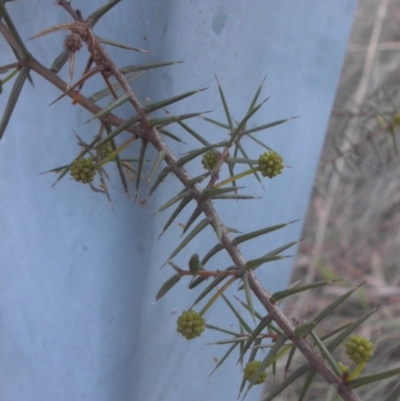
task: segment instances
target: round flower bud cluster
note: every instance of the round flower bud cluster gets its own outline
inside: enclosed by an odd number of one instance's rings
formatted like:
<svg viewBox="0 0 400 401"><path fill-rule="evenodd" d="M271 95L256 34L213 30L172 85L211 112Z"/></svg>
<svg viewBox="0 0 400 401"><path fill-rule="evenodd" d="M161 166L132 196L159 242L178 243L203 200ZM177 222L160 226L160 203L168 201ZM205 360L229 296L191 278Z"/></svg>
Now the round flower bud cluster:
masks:
<svg viewBox="0 0 400 401"><path fill-rule="evenodd" d="M348 366L343 364L340 362L338 362L338 366L342 373L344 373L349 371L349 367Z"/></svg>
<svg viewBox="0 0 400 401"><path fill-rule="evenodd" d="M73 52L79 51L82 46L82 40L80 35L76 33L71 33L66 37L64 41L64 45L68 51Z"/></svg>
<svg viewBox="0 0 400 401"><path fill-rule="evenodd" d="M246 364L244 371L244 375L245 379L250 381L252 377L256 372L260 366L262 361L258 361L254 360ZM267 374L264 370L259 376L255 382L254 384L261 384L265 382L267 375Z"/></svg>
<svg viewBox="0 0 400 401"><path fill-rule="evenodd" d="M352 335L348 340L345 346L346 348L346 353L350 359L358 365L364 362L365 363L371 359L373 355L373 343L369 341L364 337L360 335Z"/></svg>
<svg viewBox="0 0 400 401"><path fill-rule="evenodd" d="M393 116L392 121L393 125L395 126L399 126L400 124L400 113L397 113Z"/></svg>
<svg viewBox="0 0 400 401"><path fill-rule="evenodd" d="M80 181L85 184L93 181L94 175L97 173L94 167L92 158L81 158L74 161L70 168L70 174L74 177L75 181L79 182Z"/></svg>
<svg viewBox="0 0 400 401"><path fill-rule="evenodd" d="M110 142L108 142L97 148L96 153L100 161L110 155L113 151L113 149Z"/></svg>
<svg viewBox="0 0 400 401"><path fill-rule="evenodd" d="M177 321L177 331L180 333L188 340L192 339L201 335L205 328L205 321L203 317L199 314L193 310L188 311L184 311Z"/></svg>
<svg viewBox="0 0 400 401"><path fill-rule="evenodd" d="M284 166L283 159L277 152L273 151L269 151L260 156L258 160L259 167L261 174L265 177L272 178L282 173Z"/></svg>
<svg viewBox="0 0 400 401"><path fill-rule="evenodd" d="M217 163L219 157L220 156L211 150L209 151L208 151L203 155L202 162L203 166L206 170L210 170L213 171Z"/></svg>

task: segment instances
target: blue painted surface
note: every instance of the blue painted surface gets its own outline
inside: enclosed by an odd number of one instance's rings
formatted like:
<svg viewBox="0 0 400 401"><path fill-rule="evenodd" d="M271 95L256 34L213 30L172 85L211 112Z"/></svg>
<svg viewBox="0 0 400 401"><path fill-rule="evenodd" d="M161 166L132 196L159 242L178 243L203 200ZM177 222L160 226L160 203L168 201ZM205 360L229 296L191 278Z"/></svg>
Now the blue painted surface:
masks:
<svg viewBox="0 0 400 401"><path fill-rule="evenodd" d="M154 297L159 287L171 274L172 269L160 267L177 244L180 230L176 223L162 239L156 240L170 213L149 218L155 209L182 188L175 178L169 176L145 208L124 197L114 166L108 169L112 178L110 186L115 212L111 212L106 199L67 178L51 189L55 176L38 173L69 162L79 152L72 130L89 141L98 131L97 123L83 125L90 115L65 99L48 108L59 92L33 73L36 89L25 87L0 148L0 334L0 399L6 401L80 400L91 401L164 400L230 400L236 398L241 376L233 356L210 378L206 378L215 365L213 357L221 358L226 348L205 344L225 337L209 331L199 339L188 342L175 333L177 316L190 306L199 291L188 292L183 282L156 304ZM262 196L262 200L234 203L215 202L226 224L245 232L303 217L305 212L356 6L356 0L285 2L277 0L245 2L239 1L150 1L143 2L123 2L97 25L95 30L99 35L151 50L151 55L139 55L111 48L109 52L120 65L170 60L186 60L182 64L152 72L132 86L139 96L154 101L206 86L211 88L169 109L174 114L213 109L212 119L225 120L214 78L216 73L224 89L233 117L241 119L264 75L268 74L263 96L273 96L247 126L252 127L279 119L299 115L299 119L256 135L281 154L290 167L278 179L265 181L265 191L253 180L246 181L246 192ZM6 3L24 39L46 27L70 20L65 12L49 3L30 1ZM301 222L241 247L246 258L258 257L277 247L300 237ZM258 274L267 289L273 291L284 288L288 283L292 259L265 265ZM29 48L45 65L50 65L62 46L63 34L58 33L29 42ZM193 242L174 261L184 268L193 252L202 255L217 241L210 229ZM220 301L205 317L212 324L237 329L235 319ZM226 132L197 120L188 123L213 142L226 139ZM96 0L74 3L86 16L99 4ZM183 133L186 145L171 144L177 155L186 152L195 144ZM223 268L231 264L223 254L210 261L210 268ZM86 62L85 52L77 54L76 78ZM85 86L85 95L97 90L101 81L94 79ZM255 159L261 151L247 140L244 146ZM14 59L2 39L0 52L7 55L6 64ZM7 85L0 102L3 108L9 89ZM193 175L199 173L200 166L193 164L190 168ZM260 391L254 390L248 399L257 400ZM177 220L184 223L192 208ZM67 81L68 73L65 68L60 75ZM123 110L125 118L131 111L127 105Z"/></svg>

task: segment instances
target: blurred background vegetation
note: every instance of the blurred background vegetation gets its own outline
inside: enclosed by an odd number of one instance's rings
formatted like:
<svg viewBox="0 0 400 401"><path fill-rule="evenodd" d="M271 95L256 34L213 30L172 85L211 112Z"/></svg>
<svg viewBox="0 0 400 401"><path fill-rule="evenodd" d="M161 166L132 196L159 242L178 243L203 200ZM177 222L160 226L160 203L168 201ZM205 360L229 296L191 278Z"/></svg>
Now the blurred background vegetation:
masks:
<svg viewBox="0 0 400 401"><path fill-rule="evenodd" d="M362 327L361 333L375 342L375 355L364 374L400 367L400 149L400 93L399 88L400 68L400 0L360 0L339 84L303 231L303 238L297 255L292 281L302 279L304 284L322 279L344 278L333 286L323 287L319 290L288 299L284 307L289 317L308 320L334 300L352 287L366 280L360 290L333 315L322 323L317 333L325 332L359 316L373 306L381 304L379 310ZM397 377L357 390L363 400L376 400L385 395L397 384ZM328 391L325 384L317 378L307 396L307 400L334 400L338 397ZM304 378L284 392L276 400L297 400ZM336 355L338 359L348 364L343 348ZM268 378L267 389L275 384L272 375Z"/></svg>

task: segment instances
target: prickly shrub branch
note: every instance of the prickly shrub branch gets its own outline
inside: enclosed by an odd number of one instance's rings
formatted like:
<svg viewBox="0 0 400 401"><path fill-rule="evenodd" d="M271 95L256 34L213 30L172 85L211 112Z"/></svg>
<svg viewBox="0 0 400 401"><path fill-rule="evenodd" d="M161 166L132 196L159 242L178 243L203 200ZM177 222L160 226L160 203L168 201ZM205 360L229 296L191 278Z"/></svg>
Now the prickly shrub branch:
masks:
<svg viewBox="0 0 400 401"><path fill-rule="evenodd" d="M149 192L149 197L169 174L174 174L185 188L156 211L160 212L178 204L163 230L165 231L189 202L195 203L196 210L184 227L185 238L169 256L167 262L175 272L161 287L156 297L160 299L182 279L189 278L189 290L201 285L208 279L212 280L200 293L194 304L206 299L206 304L199 313L190 308L177 319L177 331L189 340L201 335L206 328L230 333L231 337L226 341L238 350L240 360L247 359L240 391L248 384L246 392L255 384L262 384L266 378L266 369L274 367L278 359L287 358L287 370L290 366L293 354L297 349L306 359L299 376L307 373L309 378L317 371L328 384L336 386L338 394L346 401L360 400L352 387L375 381L378 377L369 377L365 383L352 372L334 359L332 354L374 311L370 311L348 325L319 337L316 332L318 324L350 295L354 290L336 300L310 322L300 322L287 318L279 308L279 303L292 294L331 284L326 281L303 286L298 283L288 289L272 294L267 293L254 271L262 265L285 257L282 253L297 242L285 244L268 254L246 261L239 248L240 244L281 229L293 222L263 228L253 232L232 236L234 231L225 225L214 207L213 200L218 199L241 201L255 197L241 193L240 181L250 174L261 183L261 176L278 179L284 168L283 157L271 149L254 160L248 156L241 141L243 138L252 139L250 134L290 121L291 117L248 130L245 126L266 101L258 102L262 86L257 90L246 114L238 123L234 123L221 85L217 82L228 123L215 122L209 118L209 123L222 127L229 132L228 140L212 144L189 127L184 121L202 114L194 113L177 116L169 115L164 118L153 118L151 114L185 98L195 95L198 91L193 91L143 106L131 89L129 73L141 71L141 66L117 66L105 51L93 28L94 23L113 6L99 8L87 21L67 1L59 0L58 4L70 14L74 22L43 30L34 37L38 37L62 30L67 31L65 47L70 56L70 80L73 72L73 55L85 45L89 56L96 66L71 86L62 80L57 73L63 65L57 63L52 70L46 68L31 56L7 12L5 5L0 2L0 15L6 23L0 21L0 32L18 56L14 65L0 67L0 71L13 69L13 76L1 81L2 85L10 83L12 77L16 76L15 86L0 127L0 138L4 133L23 85L33 71L63 91L60 97L68 96L93 114L92 120L100 121L101 132L106 131L106 135L89 143L77 138L82 151L70 164L50 170L59 173L57 183L69 172L78 181L91 184L97 172L100 182L99 187L110 198L106 183L107 174L103 168L109 163L115 163L122 183L127 193L129 179L135 179L136 199L142 179L147 145L151 145L158 153L151 172L151 178L162 168ZM212 226L218 242L201 260L197 254L190 256L187 271L173 263L174 257L184 249L188 242L208 226ZM238 321L240 332L236 333L207 323L203 316L213 305L217 299L222 299ZM178 124L201 143L200 147L179 158L170 149L163 140L164 135L178 141L180 139L168 129L173 124ZM357 363L363 364L373 355L370 343L352 339L346 353ZM224 292L235 283L244 291L246 301L238 301L249 313L251 324L239 312ZM101 75L106 85L104 90L88 98L81 93L86 80L96 73ZM229 255L233 265L217 271L208 270L207 263L214 255L223 250ZM120 155L126 148L137 142L141 143L140 156L135 165ZM130 103L135 113L129 120L122 120L113 112L125 102ZM195 159L207 170L204 174L192 178L185 165ZM288 377L264 400L273 399L291 383ZM99 107L95 101L106 93L115 99L105 108ZM119 145L115 139L123 132L131 133L131 138ZM260 349L269 346L269 351L262 361L255 359ZM254 309L252 299L255 295L265 310L261 312ZM249 169L241 173L234 172L236 164L245 164ZM152 68L164 67L172 63L160 63ZM230 176L223 180L219 177L227 172ZM387 378L400 372L386 372ZM109 83L112 76L118 85ZM311 381L303 388L305 394ZM201 215L202 221L195 223Z"/></svg>

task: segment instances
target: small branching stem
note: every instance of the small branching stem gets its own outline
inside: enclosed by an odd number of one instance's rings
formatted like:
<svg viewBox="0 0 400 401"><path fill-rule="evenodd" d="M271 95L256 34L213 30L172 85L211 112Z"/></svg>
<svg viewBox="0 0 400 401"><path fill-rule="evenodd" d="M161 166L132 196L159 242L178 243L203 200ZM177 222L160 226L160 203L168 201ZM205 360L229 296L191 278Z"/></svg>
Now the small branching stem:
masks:
<svg viewBox="0 0 400 401"><path fill-rule="evenodd" d="M235 276L240 277L242 274L240 270L236 269L237 270L217 271L211 271L201 270L197 272L194 274L188 270L179 270L179 272L178 272L181 277L186 276L200 276L206 278L214 277L218 277Z"/></svg>

